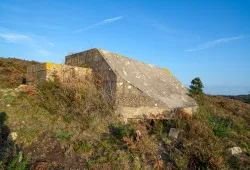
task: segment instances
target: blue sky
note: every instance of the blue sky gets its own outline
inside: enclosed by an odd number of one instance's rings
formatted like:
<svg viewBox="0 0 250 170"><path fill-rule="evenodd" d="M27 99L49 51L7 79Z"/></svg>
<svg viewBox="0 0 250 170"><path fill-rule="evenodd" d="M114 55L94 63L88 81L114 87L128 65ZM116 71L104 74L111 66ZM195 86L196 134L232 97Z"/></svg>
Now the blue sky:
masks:
<svg viewBox="0 0 250 170"><path fill-rule="evenodd" d="M238 0L230 1L226 0L210 1L169 1L165 0L159 1L145 0L107 1L64 1L60 0L46 1L15 1L9 0L0 2L0 56L7 57L13 57L44 62L49 61L57 63L63 63L65 55L95 47L118 53L126 56L162 67L167 68L185 85L189 85L191 80L195 77L199 76L202 80L204 84L206 93L213 94L245 94L250 92L250 15L250 1L242 1Z"/></svg>

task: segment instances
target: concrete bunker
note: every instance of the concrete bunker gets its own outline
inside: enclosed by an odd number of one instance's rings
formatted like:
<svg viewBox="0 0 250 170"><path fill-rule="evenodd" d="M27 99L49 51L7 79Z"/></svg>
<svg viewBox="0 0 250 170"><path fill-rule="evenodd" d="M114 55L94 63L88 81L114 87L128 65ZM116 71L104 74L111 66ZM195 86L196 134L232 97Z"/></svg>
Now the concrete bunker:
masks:
<svg viewBox="0 0 250 170"><path fill-rule="evenodd" d="M71 69L75 68L84 69L80 72L91 72L93 76L101 79L105 96L110 98L116 107L116 113L127 119L167 119L171 118L173 112L172 111L180 108L185 110L186 112L191 113L196 109L197 105L193 99L187 95L188 91L170 72L158 67L148 64L126 57L100 49L95 48L86 51L66 56L64 66ZM40 74L44 77L44 73L38 73L38 70L28 68L27 74L39 75ZM87 74L78 74L79 79ZM47 73L48 77L51 74Z"/></svg>

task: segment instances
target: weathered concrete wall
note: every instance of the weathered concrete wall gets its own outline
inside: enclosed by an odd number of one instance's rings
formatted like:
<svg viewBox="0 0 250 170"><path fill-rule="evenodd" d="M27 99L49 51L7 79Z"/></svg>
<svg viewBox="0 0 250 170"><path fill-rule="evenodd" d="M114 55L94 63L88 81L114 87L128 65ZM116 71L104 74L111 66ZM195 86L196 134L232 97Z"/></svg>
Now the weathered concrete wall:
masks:
<svg viewBox="0 0 250 170"><path fill-rule="evenodd" d="M156 100L149 96L144 92L137 88L132 84L129 81L125 80L111 68L106 59L98 49L93 49L87 51L67 56L66 57L66 64L68 65L75 66L92 68L95 76L100 79L103 84L103 89L107 96L109 96L109 100L113 101L117 109L117 113L122 114L126 118L141 118L144 116L149 117L149 115L162 113L167 108L160 100Z"/></svg>
<svg viewBox="0 0 250 170"><path fill-rule="evenodd" d="M115 99L115 103L120 106L132 107L147 106L153 106L153 107L157 105L157 102L155 101L140 90L134 87L134 86L123 79L118 75L115 73L98 50L89 50L87 51L71 55L66 57L66 64L69 65L83 67L89 67L93 69L93 71L98 78L102 81L104 88L105 93L110 93L111 96L114 101Z"/></svg>
<svg viewBox="0 0 250 170"><path fill-rule="evenodd" d="M158 101L164 102L165 107L173 109L178 108L192 107L196 105L195 101L187 95L188 91L181 82L170 73L163 69L150 64L145 63L126 57L110 52L103 50L99 50L113 71L118 75L125 81L131 83L135 87L141 90L145 94Z"/></svg>
<svg viewBox="0 0 250 170"><path fill-rule="evenodd" d="M157 101L146 94L137 88L132 85L132 84L127 82L118 76L117 84L116 99L117 110L116 111L117 113L122 115L125 119L131 118L136 119L169 119L170 117L169 113L169 109L165 107L163 103L161 101Z"/></svg>
<svg viewBox="0 0 250 170"><path fill-rule="evenodd" d="M35 82L36 81L40 81L49 80L54 81L55 78L63 82L73 82L78 81L76 82L81 82L85 81L86 78L91 78L92 70L88 68L76 67L69 66L65 65L55 64L47 62L45 63L29 66L27 69L27 76L33 78Z"/></svg>
<svg viewBox="0 0 250 170"><path fill-rule="evenodd" d="M152 107L156 107L165 106L159 101L157 101L150 97L142 91L139 89L135 87L130 83L129 83L121 78L122 77L118 76L117 83L117 88L116 93L117 99L117 103L122 106L127 107L138 107L145 106Z"/></svg>
<svg viewBox="0 0 250 170"><path fill-rule="evenodd" d="M102 85L105 98L109 103L114 104L116 100L116 88L117 76L107 63L105 59L100 54L98 50L89 50L87 51L70 55L65 57L65 63L66 65L90 68L93 70L93 74L99 83Z"/></svg>

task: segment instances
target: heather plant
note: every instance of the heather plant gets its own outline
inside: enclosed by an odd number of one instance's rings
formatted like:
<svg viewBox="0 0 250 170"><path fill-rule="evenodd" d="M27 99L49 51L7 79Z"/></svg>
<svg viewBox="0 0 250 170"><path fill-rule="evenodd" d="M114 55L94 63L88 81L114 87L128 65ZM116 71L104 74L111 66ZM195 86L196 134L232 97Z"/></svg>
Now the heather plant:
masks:
<svg viewBox="0 0 250 170"><path fill-rule="evenodd" d="M67 83L63 83L56 81L46 81L39 83L38 87L38 93L37 97L41 106L48 110L51 114L55 114L63 116L64 121L70 123L73 119L76 121L80 121L82 128L86 129L89 128L94 119L98 117L104 117L112 113L112 111L108 105L102 100L102 94L91 81L87 81L83 84Z"/></svg>

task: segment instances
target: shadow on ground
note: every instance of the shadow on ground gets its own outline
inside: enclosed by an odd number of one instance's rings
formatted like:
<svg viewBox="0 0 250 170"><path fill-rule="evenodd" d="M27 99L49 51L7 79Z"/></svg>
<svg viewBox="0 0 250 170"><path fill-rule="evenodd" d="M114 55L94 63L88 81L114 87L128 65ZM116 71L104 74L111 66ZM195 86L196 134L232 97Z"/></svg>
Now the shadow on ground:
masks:
<svg viewBox="0 0 250 170"><path fill-rule="evenodd" d="M22 155L21 148L18 147L15 143L10 136L10 130L6 124L5 126L5 121L7 120L7 116L6 112L0 112L0 169L12 168L12 169L16 167L19 162L21 165L22 159Z"/></svg>

